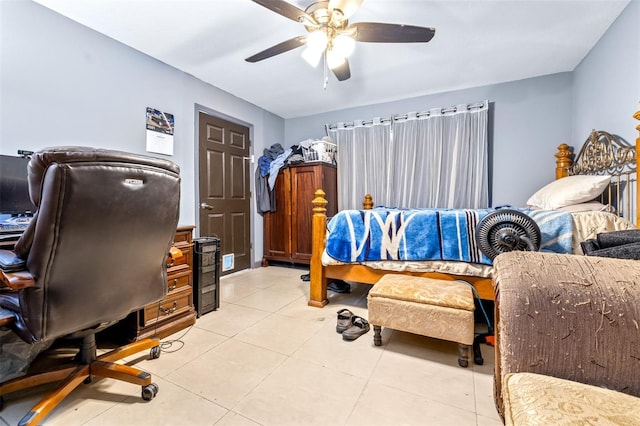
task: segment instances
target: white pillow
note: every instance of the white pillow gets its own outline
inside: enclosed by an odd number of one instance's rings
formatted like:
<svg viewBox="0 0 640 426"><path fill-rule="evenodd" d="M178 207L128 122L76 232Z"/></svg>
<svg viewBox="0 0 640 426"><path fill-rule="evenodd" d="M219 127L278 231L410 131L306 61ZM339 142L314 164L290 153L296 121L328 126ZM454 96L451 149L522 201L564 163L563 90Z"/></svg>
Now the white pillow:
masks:
<svg viewBox="0 0 640 426"><path fill-rule="evenodd" d="M527 204L538 207L545 210L553 210L565 206L587 202L592 200L600 195L605 189L611 180L609 175L598 176L594 175L576 175L562 178L554 181L539 190L528 199Z"/></svg>

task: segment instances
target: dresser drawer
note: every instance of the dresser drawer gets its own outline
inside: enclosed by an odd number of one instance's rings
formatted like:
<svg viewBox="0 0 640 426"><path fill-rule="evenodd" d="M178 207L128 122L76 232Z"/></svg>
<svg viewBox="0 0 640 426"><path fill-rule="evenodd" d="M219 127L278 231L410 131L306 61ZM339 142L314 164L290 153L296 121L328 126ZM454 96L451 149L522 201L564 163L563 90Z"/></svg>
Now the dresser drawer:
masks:
<svg viewBox="0 0 640 426"><path fill-rule="evenodd" d="M170 267L167 268L167 273L169 277L175 274L185 270L190 270L193 263L192 258L192 246L185 247L177 247L182 251L182 256L173 259L173 262Z"/></svg>
<svg viewBox="0 0 640 426"><path fill-rule="evenodd" d="M179 245L185 244L187 245L192 243L192 227L188 227L186 228L179 228L175 235L174 236L174 245L181 246Z"/></svg>
<svg viewBox="0 0 640 426"><path fill-rule="evenodd" d="M187 270L176 273L173 273L168 276L168 292L171 292L182 287L188 286L192 286L192 273L190 270Z"/></svg>
<svg viewBox="0 0 640 426"><path fill-rule="evenodd" d="M165 320L174 316L178 316L192 309L192 303L191 299L192 295L192 291L190 286L185 286L175 290L168 294L166 298L159 302L145 307L144 310L141 326L145 327Z"/></svg>

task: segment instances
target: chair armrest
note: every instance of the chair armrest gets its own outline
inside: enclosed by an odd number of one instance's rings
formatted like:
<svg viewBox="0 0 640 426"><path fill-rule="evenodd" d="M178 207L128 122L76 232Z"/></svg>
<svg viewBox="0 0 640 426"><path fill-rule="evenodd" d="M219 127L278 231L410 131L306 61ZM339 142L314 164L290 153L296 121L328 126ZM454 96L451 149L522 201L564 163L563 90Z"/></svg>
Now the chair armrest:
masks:
<svg viewBox="0 0 640 426"><path fill-rule="evenodd" d="M640 397L640 261L608 258L514 251L500 255L494 260L494 282L496 293L495 317L496 325L496 403L500 412L502 405L501 384L508 373L527 372L542 374L608 388Z"/></svg>
<svg viewBox="0 0 640 426"><path fill-rule="evenodd" d="M35 286L35 280L32 274L28 271L6 272L0 270L0 279L3 285L7 287L12 290L19 290L24 288L31 287Z"/></svg>
<svg viewBox="0 0 640 426"><path fill-rule="evenodd" d="M0 280L1 284L0 287L8 287L12 290L17 290L28 287L35 286L35 280L31 273L26 270L26 262L15 254L13 251L5 250L0 250Z"/></svg>

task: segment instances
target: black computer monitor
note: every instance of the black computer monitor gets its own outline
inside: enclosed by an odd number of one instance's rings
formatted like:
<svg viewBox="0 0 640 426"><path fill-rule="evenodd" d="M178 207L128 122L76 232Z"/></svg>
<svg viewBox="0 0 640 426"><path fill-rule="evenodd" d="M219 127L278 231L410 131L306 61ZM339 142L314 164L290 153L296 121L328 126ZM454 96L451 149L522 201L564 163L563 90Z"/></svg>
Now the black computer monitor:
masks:
<svg viewBox="0 0 640 426"><path fill-rule="evenodd" d="M9 214L13 216L24 215L29 215L36 210L29 197L28 188L27 169L28 159L16 156L0 155L0 214Z"/></svg>

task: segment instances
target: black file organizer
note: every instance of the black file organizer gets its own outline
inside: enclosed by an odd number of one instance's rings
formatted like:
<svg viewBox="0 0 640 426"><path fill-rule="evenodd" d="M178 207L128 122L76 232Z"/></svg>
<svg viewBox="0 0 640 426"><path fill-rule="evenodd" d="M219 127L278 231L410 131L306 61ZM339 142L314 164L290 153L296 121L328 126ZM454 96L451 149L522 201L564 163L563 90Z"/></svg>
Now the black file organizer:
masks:
<svg viewBox="0 0 640 426"><path fill-rule="evenodd" d="M213 237L202 237L194 239L194 285L193 290L194 300L194 304L198 317L219 308L220 304L220 239Z"/></svg>

